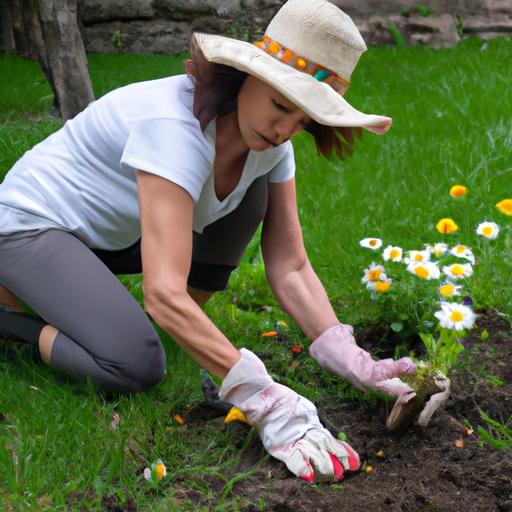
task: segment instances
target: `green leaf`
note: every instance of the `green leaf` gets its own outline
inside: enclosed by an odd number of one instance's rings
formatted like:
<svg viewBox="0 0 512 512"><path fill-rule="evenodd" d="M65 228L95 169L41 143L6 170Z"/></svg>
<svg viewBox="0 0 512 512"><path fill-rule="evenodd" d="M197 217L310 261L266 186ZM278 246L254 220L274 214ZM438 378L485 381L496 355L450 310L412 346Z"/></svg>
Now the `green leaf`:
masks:
<svg viewBox="0 0 512 512"><path fill-rule="evenodd" d="M480 335L480 337L482 341L486 341L489 337L489 333L487 329L483 329Z"/></svg>
<svg viewBox="0 0 512 512"><path fill-rule="evenodd" d="M418 3L415 8L418 13L422 16L426 17L430 15L431 14L431 10L430 7L422 3Z"/></svg>
<svg viewBox="0 0 512 512"><path fill-rule="evenodd" d="M345 433L343 432L339 432L338 435L338 440L342 441L346 441L347 439L347 437Z"/></svg>
<svg viewBox="0 0 512 512"><path fill-rule="evenodd" d="M395 322L391 324L390 327L393 331L397 333L403 330L403 324L399 322Z"/></svg>

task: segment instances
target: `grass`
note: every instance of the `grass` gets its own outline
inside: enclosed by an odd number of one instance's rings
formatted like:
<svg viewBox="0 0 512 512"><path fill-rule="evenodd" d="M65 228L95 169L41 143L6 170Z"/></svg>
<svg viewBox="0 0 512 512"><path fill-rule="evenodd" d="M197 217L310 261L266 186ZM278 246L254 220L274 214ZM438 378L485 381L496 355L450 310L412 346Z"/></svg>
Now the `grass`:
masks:
<svg viewBox="0 0 512 512"><path fill-rule="evenodd" d="M470 245L480 261L467 291L478 307L495 307L512 319L511 219L498 213L493 204L512 195L512 130L510 121L512 68L502 65L512 58L512 40L500 39L489 42L485 51L480 40L470 39L452 49L435 51L425 48L372 48L364 55L346 99L366 112L383 113L394 117L394 128L383 138L367 134L358 142L353 156L343 163L318 159L307 135L298 135L294 141L297 158L297 192L305 242L312 263L325 286L340 319L362 329L371 323L394 320L381 301L372 301L360 281L364 267L378 256L358 246L359 239L372 235L408 249L420 248L426 242L441 241L434 227L440 217L452 216L462 228L448 239ZM118 501L132 499L141 510L197 510L190 500L180 495L180 489L194 489L209 499L209 510L238 506L228 497L236 476L235 469L245 434L233 434L213 424L179 426L173 418L201 399L199 368L165 333L161 333L168 358L168 379L154 391L133 397L105 396L90 386L84 387L33 362L30 348L5 346L0 361L0 470L1 508L16 510L101 510L104 496L117 496ZM271 374L313 400L321 396L332 401L359 395L340 380L324 373L303 353L298 356L300 371L290 368L291 348L260 337L262 332L273 329L278 318L290 323L287 335L297 344L307 345L297 326L279 310L265 281L256 237L232 279L230 289L213 297L205 308L210 317L237 346L246 346L264 357ZM49 115L51 92L36 64L7 54L0 58L0 179L24 152L62 125ZM181 58L122 55L89 55L89 64L96 97L123 84L181 72ZM141 479L142 469L158 458L164 459L170 475L155 489ZM496 220L503 228L502 236L492 242L475 239L474 228L482 220ZM458 182L470 188L467 198L456 201L448 196L449 187ZM140 301L140 276L122 278ZM210 490L212 478L222 483L221 499L214 499ZM109 427L113 412L121 415L120 427L112 432Z"/></svg>

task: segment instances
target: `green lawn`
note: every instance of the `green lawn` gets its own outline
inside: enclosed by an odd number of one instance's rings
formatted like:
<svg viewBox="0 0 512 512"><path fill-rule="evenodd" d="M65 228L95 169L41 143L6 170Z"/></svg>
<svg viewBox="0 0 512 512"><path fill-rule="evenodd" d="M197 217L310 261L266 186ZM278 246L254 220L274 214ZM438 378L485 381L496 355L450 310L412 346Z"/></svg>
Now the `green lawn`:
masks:
<svg viewBox="0 0 512 512"><path fill-rule="evenodd" d="M346 99L365 112L388 114L395 119L393 129L384 138L366 133L347 162L328 161L317 157L311 140L305 134L295 137L299 209L308 254L341 320L354 324L359 332L370 324L395 322L397 313L414 315L422 305L422 295L402 297L393 288L386 300L373 300L360 282L364 267L380 256L359 247L359 240L372 235L405 249L421 249L424 243L443 241L434 224L442 217L454 217L461 230L446 238L450 245L459 242L472 247L479 262L464 292L473 298L476 308L494 307L512 319L512 218L499 213L494 205L501 199L512 197L512 68L503 64L512 60L512 40L500 39L485 45L473 38L452 49L435 51L424 48L372 48L364 55ZM205 474L225 474L236 465L240 451L227 430L210 425L181 427L173 418L201 399L199 367L162 332L169 363L167 380L152 392L131 397L107 397L92 388L84 388L34 362L29 348L2 347L0 364L0 489L6 510L68 510L72 498L86 510L101 510L101 498L116 492L120 500L129 495L142 510L169 510L177 488L190 487L208 494ZM288 334L297 344L307 345L297 327L279 310L265 282L257 240L253 240L240 270L233 275L230 289L214 297L206 307L207 313L237 346L246 346L265 356L269 369L276 378L313 400L321 396L335 400L344 393L360 396L346 387L341 380L327 376L303 354L299 356L301 372L290 369L290 348L260 336L282 318L290 323ZM16 160L32 146L62 125L47 114L52 101L50 90L36 64L13 56L0 57L0 180ZM88 59L96 96L127 83L181 72L181 58L91 55ZM152 488L141 477L142 468L160 457L167 464L168 476L158 488ZM483 220L495 220L503 230L496 241L477 239L473 229ZM468 197L455 201L447 192L457 182L469 188ZM140 300L140 277L122 279ZM112 433L109 428L113 412L121 414L121 427ZM322 377L324 387L308 385L312 378ZM185 502L175 509L195 508Z"/></svg>

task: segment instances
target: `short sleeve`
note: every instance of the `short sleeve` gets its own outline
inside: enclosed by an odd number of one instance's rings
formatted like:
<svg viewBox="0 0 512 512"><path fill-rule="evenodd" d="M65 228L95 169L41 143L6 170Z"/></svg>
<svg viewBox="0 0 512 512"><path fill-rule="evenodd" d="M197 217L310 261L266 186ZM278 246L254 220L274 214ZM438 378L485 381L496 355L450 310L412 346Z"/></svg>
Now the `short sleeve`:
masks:
<svg viewBox="0 0 512 512"><path fill-rule="evenodd" d="M212 145L195 121L162 118L137 121L132 125L120 162L121 169L134 171L140 170L160 176L179 185L189 192L195 203L199 199L203 186L212 170Z"/></svg>
<svg viewBox="0 0 512 512"><path fill-rule="evenodd" d="M283 156L275 166L269 173L269 182L274 183L284 182L289 180L293 178L295 174L295 163L294 152L292 144L289 140L286 144L286 148Z"/></svg>

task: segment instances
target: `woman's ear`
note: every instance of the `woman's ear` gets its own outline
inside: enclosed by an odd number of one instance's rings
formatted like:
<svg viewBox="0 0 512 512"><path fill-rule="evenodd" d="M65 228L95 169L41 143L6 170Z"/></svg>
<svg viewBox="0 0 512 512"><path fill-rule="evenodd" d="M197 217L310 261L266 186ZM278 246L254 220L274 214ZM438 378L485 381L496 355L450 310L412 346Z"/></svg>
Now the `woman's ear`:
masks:
<svg viewBox="0 0 512 512"><path fill-rule="evenodd" d="M184 68L186 73L190 76L195 77L196 71L196 66L194 62L190 59L188 59L184 61Z"/></svg>

